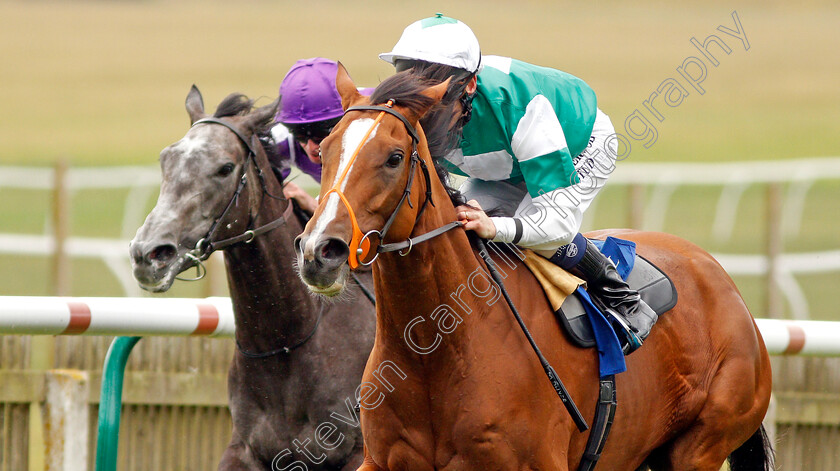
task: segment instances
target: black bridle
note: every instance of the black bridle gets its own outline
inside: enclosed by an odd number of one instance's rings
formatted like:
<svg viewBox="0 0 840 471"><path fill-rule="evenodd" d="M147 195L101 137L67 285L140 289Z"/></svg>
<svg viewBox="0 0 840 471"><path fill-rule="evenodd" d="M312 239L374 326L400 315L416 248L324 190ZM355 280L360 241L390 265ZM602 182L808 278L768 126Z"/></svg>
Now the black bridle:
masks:
<svg viewBox="0 0 840 471"><path fill-rule="evenodd" d="M256 160L257 153L254 144L258 139L255 134L251 134L251 140L247 139L240 130L231 124L213 117L196 120L191 127L201 124L216 124L224 126L234 133L245 146L248 151L243 167L243 172L236 190L222 213L214 221L205 236L199 240L194 249L186 254L186 258L191 258L198 268L204 266L200 263L209 257L215 251L240 243L249 244L258 236L284 225L287 221L285 215L266 224L253 229L249 229L237 236L220 240L212 239L221 222L236 203L247 182L248 168L252 163L257 172L262 192L269 197L280 200L288 200L284 197L273 195L267 187L264 175ZM264 352L253 352L243 349L237 338L235 347L245 357L251 359L263 359L272 357L279 354L287 354L307 343L314 335L318 328L324 312L324 306L321 306L317 319L309 334L295 344ZM205 275L199 273L198 280Z"/></svg>
<svg viewBox="0 0 840 471"><path fill-rule="evenodd" d="M399 251L400 256L406 256L416 244L431 239L457 227L461 227L462 223L455 221L429 232L413 238L409 238L401 242L387 244L383 243L388 231L394 222L403 204L407 202L409 207L413 208L410 198L416 168L419 165L424 177L426 187L425 198L415 218L415 226L428 205L435 206L432 196L431 179L428 166L424 160L420 158L417 148L419 138L416 129L402 114L392 108L393 100L389 100L384 106L359 106L351 107L345 110L345 114L354 111L378 111L395 117L401 121L412 140L412 148L408 179L402 196L381 230L371 230L365 233L357 243L356 253L350 255L356 258L358 264L367 266L373 263L380 253ZM374 234L378 236L380 243L373 258L365 263L357 258L364 255L363 243ZM355 219L355 215L343 195L339 193L345 203L352 218Z"/></svg>
<svg viewBox="0 0 840 471"><path fill-rule="evenodd" d="M249 140L240 130L231 124L218 118L210 117L195 121L191 127L203 124L216 124L224 126L234 133L245 146L248 152L243 165L242 175L235 191L222 213L214 220L204 237L200 238L193 249L185 254L185 258L190 259L197 268L198 272L196 278L177 278L186 281L195 281L204 277L206 270L202 264L214 251L223 249L236 244L243 243L247 244L251 242L258 236L268 232L286 223L286 218L283 216L257 228L249 229L237 236L219 240L212 240L221 223L238 200L241 193L247 183L248 168L252 163L256 170L263 194L274 199L287 200L282 196L276 196L269 191L265 180L265 175L256 160L257 153L254 146L259 144L256 134L252 134Z"/></svg>
<svg viewBox="0 0 840 471"><path fill-rule="evenodd" d="M507 291L502 279L489 255L482 239L477 237L477 243L480 248L479 252L483 259L494 282L499 288L516 320L538 358L550 382L578 428L582 432L588 429L586 422L556 372L541 352L526 326ZM426 198L415 220L415 226L427 203L434 205L431 199L431 190L430 177L427 166L419 157L417 151L418 137L415 130L404 116L390 107L394 102L390 100L385 106L362 106L348 108L344 113L355 110L364 110L379 111L397 117L405 126L412 139L413 148L411 158L411 165L409 177L402 197L381 231L371 230L363 236L362 241L373 233L379 233L380 240L384 239L385 234L393 222L402 205L410 194L416 162L419 161L426 180ZM400 250L399 255L405 256L409 253L413 245L436 237L456 227L461 227L462 223L455 221L424 234L398 243L379 245L376 256L370 261L362 264L368 265L374 261L380 253ZM344 198L352 217L352 210ZM360 242L358 250L362 251ZM407 248L406 252L400 251Z"/></svg>

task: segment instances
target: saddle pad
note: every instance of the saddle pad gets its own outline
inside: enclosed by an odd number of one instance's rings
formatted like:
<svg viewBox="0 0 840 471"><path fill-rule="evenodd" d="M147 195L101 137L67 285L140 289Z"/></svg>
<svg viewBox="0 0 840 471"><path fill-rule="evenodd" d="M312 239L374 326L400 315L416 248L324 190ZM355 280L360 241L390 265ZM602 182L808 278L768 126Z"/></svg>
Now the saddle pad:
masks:
<svg viewBox="0 0 840 471"><path fill-rule="evenodd" d="M677 302L677 292L673 283L668 276L647 260L637 254L633 268L626 280L631 287L639 291L642 298L660 317L675 306ZM556 309L556 316L573 342L581 347L587 348L595 346L596 344L590 321L578 296L574 295L566 297L560 309Z"/></svg>
<svg viewBox="0 0 840 471"><path fill-rule="evenodd" d="M556 311L561 308L568 296L576 291L578 287L584 284L584 281L559 267L549 260L527 249L520 249L524 254L524 263L531 271L540 283L552 307L552 309Z"/></svg>

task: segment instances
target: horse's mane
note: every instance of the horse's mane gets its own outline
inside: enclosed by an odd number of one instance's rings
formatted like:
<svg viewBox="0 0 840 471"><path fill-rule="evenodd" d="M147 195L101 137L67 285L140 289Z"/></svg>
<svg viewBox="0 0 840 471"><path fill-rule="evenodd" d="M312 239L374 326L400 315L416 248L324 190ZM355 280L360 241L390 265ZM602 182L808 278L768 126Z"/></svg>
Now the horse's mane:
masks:
<svg viewBox="0 0 840 471"><path fill-rule="evenodd" d="M220 102L213 116L217 118L236 116L243 116L249 114L253 108L254 103L255 102L243 94L237 93L231 93Z"/></svg>
<svg viewBox="0 0 840 471"><path fill-rule="evenodd" d="M239 93L232 93L222 100L219 104L213 116L217 118L248 115L253 111L255 101L250 99L246 95ZM274 116L269 116L263 122L257 123L254 132L257 136L270 162L275 161L278 156L277 146L272 141L270 131L274 124Z"/></svg>
<svg viewBox="0 0 840 471"><path fill-rule="evenodd" d="M428 79L410 69L391 76L383 81L374 91L370 97L371 104L383 104L390 100L399 105L414 110L427 108L434 101L420 93L431 86L439 84L440 80ZM430 151L437 175L444 186L454 206L464 204L465 200L459 191L450 185L449 173L443 165L441 161L453 144L453 139L448 124L448 120L442 118L452 115L441 111L452 104L439 104L434 106L426 116L434 118L431 120L421 119L421 123L428 142Z"/></svg>

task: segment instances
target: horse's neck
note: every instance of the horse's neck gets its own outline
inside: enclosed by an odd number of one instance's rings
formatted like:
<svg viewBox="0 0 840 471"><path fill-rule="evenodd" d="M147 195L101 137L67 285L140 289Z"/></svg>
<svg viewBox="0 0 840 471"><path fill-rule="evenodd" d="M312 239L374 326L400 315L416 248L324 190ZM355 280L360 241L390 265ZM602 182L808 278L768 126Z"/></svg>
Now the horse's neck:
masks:
<svg viewBox="0 0 840 471"><path fill-rule="evenodd" d="M258 236L249 244L242 243L228 248L225 253L230 293L236 320L236 338L244 350L262 352L294 344L306 336L317 320L317 309L312 298L300 281L294 268L293 236L302 231L302 226L292 213L284 225ZM282 206L279 201L264 195L260 210L251 223L254 228L271 222L283 216Z"/></svg>
<svg viewBox="0 0 840 471"><path fill-rule="evenodd" d="M469 311L483 310L487 306L463 306L469 300L467 284L471 274L481 269L464 230L457 228L414 247L405 258L395 253L381 254L374 271L377 297L377 331L405 346L403 339L405 327L421 316L429 326L438 323L433 318L449 309L464 318ZM442 195L436 191L436 207L428 207L415 228L413 236L426 233L455 220L455 213L444 190ZM431 335L426 339L417 339L419 343L431 343L436 333L434 327L414 329L413 335ZM447 342L458 340L469 328L459 328L447 337Z"/></svg>

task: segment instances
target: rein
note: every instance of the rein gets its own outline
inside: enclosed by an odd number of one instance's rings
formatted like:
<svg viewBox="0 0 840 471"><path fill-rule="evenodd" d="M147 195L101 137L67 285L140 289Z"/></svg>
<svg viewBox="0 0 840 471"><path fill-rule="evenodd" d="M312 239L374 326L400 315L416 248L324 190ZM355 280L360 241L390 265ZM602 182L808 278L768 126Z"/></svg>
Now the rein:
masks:
<svg viewBox="0 0 840 471"><path fill-rule="evenodd" d="M198 241L195 248L186 254L186 257L192 259L196 264L199 275L195 278L187 281L194 281L202 278L206 272L206 267L201 274L202 261L207 259L214 251L223 249L239 243L249 244L258 236L284 225L287 221L287 214L294 211L294 204L289 203L287 209L281 217L254 229L249 229L240 235L220 240L213 241L212 237L227 214L236 203L247 182L248 168L252 163L257 171L263 193L271 198L286 200L286 198L273 195L268 191L263 173L256 161L256 151L253 145L256 135L252 134L251 140L246 139L239 129L229 123L216 118L204 118L193 123L193 127L199 124L219 124L231 130L247 148L248 152L243 169L243 173L237 188L221 215L216 218L205 236ZM280 354L288 354L308 342L317 331L324 313L324 306L322 305L315 323L308 335L293 345L280 348L265 352L252 352L244 349L236 339L236 348L245 357L251 359L264 359Z"/></svg>
<svg viewBox="0 0 840 471"><path fill-rule="evenodd" d="M243 348L237 339L235 343L238 351L247 358L252 359L265 359L280 354L288 354L292 351L302 346L312 338L316 332L322 319L324 311L324 305L322 304L314 326L307 336L292 346L278 348L270 351L257 353L246 350Z"/></svg>
<svg viewBox="0 0 840 471"><path fill-rule="evenodd" d="M345 110L345 114L352 111L376 111L380 112L352 155L349 162L344 171L333 186L324 196L324 201L332 193L336 193L348 211L350 216L353 234L349 246L348 263L353 270L360 265L369 267L377 258L380 253L399 251L400 256L407 256L415 244L420 243L438 236L452 229L463 226L460 222L452 222L430 232L398 243L384 244L380 243L374 256L366 262L364 261L370 253L370 237L375 234L382 242L404 203L408 203L409 207L413 208L410 198L416 168L418 163L423 173L426 185L425 198L415 218L415 225L429 204L433 205L431 179L427 165L424 160L420 158L417 149L419 141L418 133L405 116L393 109L394 101L390 100L383 106L361 106L351 107ZM370 135L386 114L393 116L401 121L412 140L412 148L408 180L400 200L381 230L371 230L363 234L360 229L353 209L346 197L339 188Z"/></svg>
<svg viewBox="0 0 840 471"><path fill-rule="evenodd" d="M428 204L433 204L431 190L431 181L427 165L418 155L417 146L419 140L416 130L403 115L393 109L394 100L390 100L383 106L367 106L351 107L346 110L345 114L351 111L376 111L380 112L354 152L347 166L332 188L325 194L325 198L332 193L336 193L344 204L349 213L353 230L348 261L351 269L361 265L371 265L380 253L397 251L402 256L407 255L416 244L432 239L457 227L462 227L463 223L454 221L429 232L401 242L388 244L380 244L374 257L368 262L360 261L370 253L369 236L376 232L382 242L402 206L410 195L416 166L419 161L426 181L426 197L415 219L415 225ZM411 167L406 187L400 200L381 231L372 230L362 235L353 209L339 187L372 132L386 114L399 118L412 138ZM505 288L501 277L488 253L482 238L477 238L480 253L486 264L494 281L500 289L509 307L544 369L545 373L578 429L582 432L588 430L588 425L560 379L538 347Z"/></svg>
<svg viewBox="0 0 840 471"><path fill-rule="evenodd" d="M202 118L194 122L192 127L201 124L216 124L224 126L234 133L245 146L248 151L243 169L243 173L239 183L233 195L222 213L213 222L207 233L197 242L195 247L183 256L195 264L197 271L196 278L176 278L183 281L196 281L202 279L206 274L206 269L202 264L213 252L236 244L243 243L247 244L251 242L258 236L277 228L286 223L285 215L275 220L256 228L247 230L238 236L215 241L211 239L222 221L230 210L236 203L247 182L248 166L253 164L257 172L263 193L272 198L285 200L286 198L273 195L267 188L264 175L256 161L256 152L253 143L256 138L256 134L252 134L251 139L247 139L241 131L231 124L216 118Z"/></svg>

